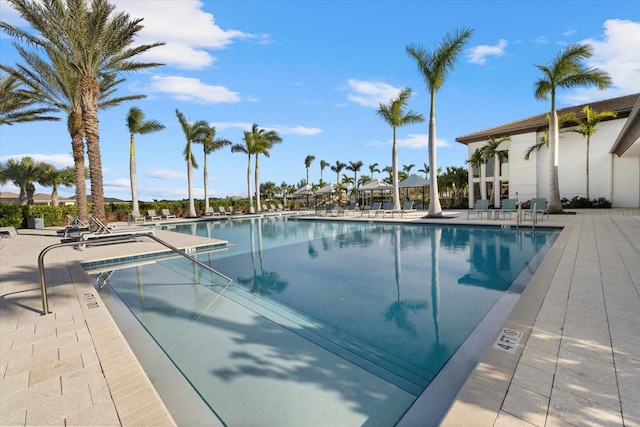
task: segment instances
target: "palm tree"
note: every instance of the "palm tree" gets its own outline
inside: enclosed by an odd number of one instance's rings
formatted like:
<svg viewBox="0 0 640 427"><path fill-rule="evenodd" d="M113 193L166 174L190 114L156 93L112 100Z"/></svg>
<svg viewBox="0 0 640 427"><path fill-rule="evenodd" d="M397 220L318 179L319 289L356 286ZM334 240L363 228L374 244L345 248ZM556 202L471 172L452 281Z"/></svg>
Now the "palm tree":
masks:
<svg viewBox="0 0 640 427"><path fill-rule="evenodd" d="M426 164L428 163L423 163L423 167L417 171L423 173L424 173L426 179L429 179L429 175L430 171L429 165Z"/></svg>
<svg viewBox="0 0 640 427"><path fill-rule="evenodd" d="M381 172L379 168L378 167L378 163L371 163L373 164L369 164L368 168L370 171L370 176L373 181L373 176L374 172L380 173Z"/></svg>
<svg viewBox="0 0 640 427"><path fill-rule="evenodd" d="M559 131L558 115L556 109L556 92L558 88L570 88L594 85L601 90L612 85L612 79L606 72L597 68L587 68L582 65L582 60L592 57L593 47L588 44L570 44L555 57L550 65L535 65L544 75L534 83L534 95L536 99L543 100L551 99L550 123L549 128L549 185L547 197L547 208L550 213L562 212L558 176L558 153Z"/></svg>
<svg viewBox="0 0 640 427"><path fill-rule="evenodd" d="M549 146L549 128L547 127L544 131L542 135L538 138L538 142L533 145L529 147L525 153L524 159L529 160L530 156L535 152L539 152L543 148ZM566 122L576 121L575 113L565 113L563 114L558 114L558 122L559 134L567 131L564 127ZM548 123L550 121L550 116L551 115L547 114L546 118Z"/></svg>
<svg viewBox="0 0 640 427"><path fill-rule="evenodd" d="M346 164L336 160L336 164L330 167L332 171L336 173L336 186L340 184L340 172L347 166Z"/></svg>
<svg viewBox="0 0 640 427"><path fill-rule="evenodd" d="M234 144L231 148L231 152L235 153L237 152L246 154L248 158L247 173L248 199L248 213L255 213L253 202L252 190L251 185L251 158L254 153L254 137L252 133L248 131L244 131L244 144Z"/></svg>
<svg viewBox="0 0 640 427"><path fill-rule="evenodd" d="M52 116L45 115L56 110L51 108L36 107L38 100L28 91L20 87L21 83L15 75L0 76L0 125L12 125L16 123L38 121L56 121L60 118Z"/></svg>
<svg viewBox="0 0 640 427"><path fill-rule="evenodd" d="M137 178L135 156L135 134L145 135L146 134L157 132L165 128L165 126L158 121L154 120L145 120L145 115L141 109L137 107L131 107L126 118L126 122L130 135L130 182L132 194L132 211L139 214L139 209L137 183Z"/></svg>
<svg viewBox="0 0 640 427"><path fill-rule="evenodd" d="M279 188L274 182L268 181L263 184L261 184L261 192L265 193L269 201L273 201L273 194L277 192Z"/></svg>
<svg viewBox="0 0 640 427"><path fill-rule="evenodd" d="M184 115L176 108L176 114L186 139L186 144L183 153L187 166L188 191L189 205L189 210L188 217L197 217L192 190L193 169L198 167L193 156L191 148L191 143L201 143L209 136L209 126L207 122L203 120L199 120L193 123L188 122Z"/></svg>
<svg viewBox="0 0 640 427"><path fill-rule="evenodd" d="M411 164L407 165L403 165L402 167L402 171L406 174L409 175L411 174L411 170L415 167L415 164Z"/></svg>
<svg viewBox="0 0 640 427"><path fill-rule="evenodd" d="M363 161L350 161L348 166L346 166L346 169L351 171L354 172L354 177L352 182L353 186L353 192L357 192L357 174L361 169L363 165Z"/></svg>
<svg viewBox="0 0 640 427"><path fill-rule="evenodd" d="M205 193L205 208L209 207L208 181L208 177L207 156L214 152L219 150L226 146L232 146L232 141L223 138L215 139L216 130L215 127L211 126L207 130L205 138L201 141L197 141L195 142L202 143L204 156L203 165L204 193Z"/></svg>
<svg viewBox="0 0 640 427"><path fill-rule="evenodd" d="M362 175L358 180L358 187L360 187L372 181L372 178L368 175Z"/></svg>
<svg viewBox="0 0 640 427"><path fill-rule="evenodd" d="M321 186L324 185L323 176L323 170L328 166L330 166L331 165L327 162L323 160L320 160L320 184Z"/></svg>
<svg viewBox="0 0 640 427"><path fill-rule="evenodd" d="M309 184L310 184L309 179L309 169L314 159L315 161L315 156L311 155L307 155L305 158L304 162L306 170L306 183Z"/></svg>
<svg viewBox="0 0 640 427"><path fill-rule="evenodd" d="M453 35L447 34L438 47L432 52L421 46L409 45L406 49L409 55L414 58L430 92L430 107L429 140L430 190L429 216L443 216L439 198L437 178L436 145L435 97L436 92L441 89L449 73L473 32L472 29L463 28L455 31Z"/></svg>
<svg viewBox="0 0 640 427"><path fill-rule="evenodd" d="M390 184L393 184L394 174L394 168L391 166L387 166L383 168L383 172L384 172L388 174L388 177L384 179L384 181Z"/></svg>
<svg viewBox="0 0 640 427"><path fill-rule="evenodd" d="M392 163L393 173L392 177L393 189L393 196L394 210L400 210L400 204L398 170L398 159L396 137L396 129L401 126L423 122L425 118L420 114L410 111L404 111L409 101L412 92L410 88L405 88L400 91L397 97L392 99L388 104L384 104L380 103L377 113L384 121L392 127L393 134L392 151Z"/></svg>
<svg viewBox="0 0 640 427"><path fill-rule="evenodd" d="M10 36L42 49L54 64L64 59L69 62L69 67L77 72L84 134L91 173L91 191L94 216L105 222L103 177L99 141L98 109L101 90L101 79L106 76L115 80L115 75L123 72L139 70L162 65L158 63L147 63L135 61L134 57L164 43L142 44L133 44L142 27L142 19L131 19L128 14L121 12L115 13L115 7L106 0L93 0L90 4L84 0L8 0L29 24L35 32L31 33L3 22L0 25Z"/></svg>
<svg viewBox="0 0 640 427"><path fill-rule="evenodd" d="M73 167L69 167L62 169L58 169L46 163L42 165L42 170L41 175L38 181L41 185L48 187L52 187L51 199L52 201L52 206L59 206L58 187L63 186L68 188L75 185L75 171Z"/></svg>
<svg viewBox="0 0 640 427"><path fill-rule="evenodd" d="M87 173L85 166L85 151L83 138L84 134L80 96L80 88L77 71L70 66L65 57L53 57L51 63L35 53L28 51L16 45L17 50L26 64L19 64L12 68L1 66L0 67L22 81L30 90L33 97L43 104L67 114L67 127L70 137L75 170L75 191L78 217L85 223L88 219L88 206L86 186ZM99 105L99 109L106 109L120 104L125 101L140 99L146 95L131 95L120 97L112 97L117 87L124 79L115 80L112 76L105 76L100 79L101 91Z"/></svg>
<svg viewBox="0 0 640 427"><path fill-rule="evenodd" d="M269 150L273 147L274 144L282 142L282 139L278 133L274 130L259 129L257 124L254 123L251 130L253 142L253 154L255 154L255 170L254 174L256 193L256 209L259 213L261 211L259 174L259 154L263 154L266 158L270 156Z"/></svg>
<svg viewBox="0 0 640 427"><path fill-rule="evenodd" d="M10 181L19 188L19 205L33 205L33 197L35 190L34 183L40 180L45 167L42 163L34 161L31 157L27 156L19 160L13 159L9 159L4 167L0 168L0 183L3 184Z"/></svg>
<svg viewBox="0 0 640 427"><path fill-rule="evenodd" d="M597 112L587 105L581 110L584 114L584 118L576 119L578 125L578 129L570 129L567 131L578 133L586 138L586 198L590 201L589 172L589 157L590 138L597 130L597 124L606 119L618 117L616 113L611 111L607 111Z"/></svg>
<svg viewBox="0 0 640 427"><path fill-rule="evenodd" d="M494 180L493 187L493 191L494 207L500 207L500 182L499 178L500 170L500 165L503 161L505 157L505 151L498 149L503 142L512 140L509 136L503 136L496 139L489 137L489 141L484 146L480 148L480 154L485 163L492 159L494 160L493 169L493 176Z"/></svg>

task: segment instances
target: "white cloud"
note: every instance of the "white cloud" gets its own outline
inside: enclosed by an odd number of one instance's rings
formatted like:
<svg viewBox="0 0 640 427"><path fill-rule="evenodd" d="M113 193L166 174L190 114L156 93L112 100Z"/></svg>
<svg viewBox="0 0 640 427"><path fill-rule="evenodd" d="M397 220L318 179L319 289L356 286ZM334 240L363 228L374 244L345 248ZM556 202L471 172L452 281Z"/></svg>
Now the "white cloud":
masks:
<svg viewBox="0 0 640 427"><path fill-rule="evenodd" d="M580 43L590 43L593 47L593 56L584 63L590 67L597 67L608 72L613 80L613 87L604 91L599 90L593 87L576 89L569 95L561 97L564 101L570 104L585 103L593 100L626 95L640 92L640 39L640 22L625 20L614 19L603 22L604 33L601 39L586 39Z"/></svg>
<svg viewBox="0 0 640 427"><path fill-rule="evenodd" d="M491 55L496 57L504 55L507 44L507 40L503 39L500 39L497 45L481 45L471 48L468 57L468 62L482 65L486 63L486 57Z"/></svg>
<svg viewBox="0 0 640 427"><path fill-rule="evenodd" d="M203 1L193 0L168 1L164 0L114 0L113 3L121 10L129 14L132 19L143 18L142 24L144 28L139 33L139 39L141 43L166 42L164 46L153 48L143 55L145 60L161 62L181 68L190 69L202 69L212 64L215 59L205 49L223 49L236 40L253 39L262 42L268 41L268 36L251 34L236 30L226 30L216 25L213 15L202 10Z"/></svg>
<svg viewBox="0 0 640 427"><path fill-rule="evenodd" d="M399 138L396 140L398 147L415 148L428 148L428 134L409 134L407 138ZM451 145L445 140L440 139L436 139L436 147L447 147Z"/></svg>
<svg viewBox="0 0 640 427"><path fill-rule="evenodd" d="M401 89L392 86L386 83L378 81L366 81L353 79L347 80L347 88L350 92L347 97L351 101L366 107L378 107L380 103L387 103L393 98L397 96Z"/></svg>
<svg viewBox="0 0 640 427"><path fill-rule="evenodd" d="M540 44L545 44L549 43L549 40L544 36L540 36L533 40L533 42Z"/></svg>
<svg viewBox="0 0 640 427"><path fill-rule="evenodd" d="M4 156L0 156L0 162L5 163L10 159L14 159L18 161L24 157L31 157L35 161L40 162L44 162L50 164L59 169L74 166L73 157L69 154L14 154L16 155Z"/></svg>
<svg viewBox="0 0 640 427"><path fill-rule="evenodd" d="M562 33L563 36L569 36L574 34L577 32L573 29L569 29Z"/></svg>
<svg viewBox="0 0 640 427"><path fill-rule="evenodd" d="M200 79L177 76L164 76L156 75L151 77L150 90L168 94L173 98L181 101L205 103L206 104L231 103L239 102L240 98L237 92L231 91L224 86L216 85L209 85L198 80Z"/></svg>
<svg viewBox="0 0 640 427"><path fill-rule="evenodd" d="M186 171L180 171L161 169L152 169L145 173L145 175L153 178L157 178L165 180L178 179L186 179Z"/></svg>
<svg viewBox="0 0 640 427"><path fill-rule="evenodd" d="M274 130L283 135L298 135L307 136L319 134L323 131L318 128L313 128L302 126L295 126L293 127L281 125L266 125L264 126L259 124L260 129ZM215 127L217 131L223 131L231 129L251 130L253 123L245 122L215 122L211 124Z"/></svg>
<svg viewBox="0 0 640 427"><path fill-rule="evenodd" d="M107 181L104 182L104 187L107 188L118 190L125 189L130 189L131 185L129 179L123 178L118 178L120 179L115 179Z"/></svg>

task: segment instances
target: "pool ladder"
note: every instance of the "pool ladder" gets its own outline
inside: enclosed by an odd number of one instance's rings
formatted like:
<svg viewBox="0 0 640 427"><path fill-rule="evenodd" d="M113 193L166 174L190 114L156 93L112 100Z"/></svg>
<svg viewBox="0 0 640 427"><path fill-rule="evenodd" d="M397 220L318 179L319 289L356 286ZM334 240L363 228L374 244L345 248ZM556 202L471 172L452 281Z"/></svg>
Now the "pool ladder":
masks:
<svg viewBox="0 0 640 427"><path fill-rule="evenodd" d="M161 244L176 253L183 256L203 268L226 280L225 289L234 280L191 256L187 252L191 252L190 248L183 250L176 247L150 233L146 234L135 233L129 234L122 233L121 235L104 237L94 241L86 241L82 243L87 246L102 244L117 243L138 239L143 237L147 237ZM51 245L43 249L38 256L38 267L42 306L42 315L50 314L45 280L44 267L44 256L53 249L68 246L78 246L78 241L64 242Z"/></svg>

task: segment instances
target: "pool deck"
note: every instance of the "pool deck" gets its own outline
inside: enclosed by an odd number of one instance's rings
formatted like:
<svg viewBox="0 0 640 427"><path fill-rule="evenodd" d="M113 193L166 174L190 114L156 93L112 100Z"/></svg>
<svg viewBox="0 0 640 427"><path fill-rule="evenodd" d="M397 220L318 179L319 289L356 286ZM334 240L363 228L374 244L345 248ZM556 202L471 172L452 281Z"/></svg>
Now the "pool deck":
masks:
<svg viewBox="0 0 640 427"><path fill-rule="evenodd" d="M503 326L523 333L513 353L489 346L440 424L446 426L640 426L640 210L579 210L576 215L553 215L537 225L565 227ZM44 259L50 314L42 317L37 255L47 246L60 242L56 227L36 230L18 230L17 237L1 239L0 253L0 425L177 425L78 263L166 249L151 240L91 247L79 251L68 246L50 251ZM393 221L437 222L447 224L515 224L515 220L466 220L466 213L444 212L449 219L429 220L410 215ZM212 243L210 239L158 230L155 234L179 249ZM420 397L398 425L403 426L425 426L423 415L430 402Z"/></svg>

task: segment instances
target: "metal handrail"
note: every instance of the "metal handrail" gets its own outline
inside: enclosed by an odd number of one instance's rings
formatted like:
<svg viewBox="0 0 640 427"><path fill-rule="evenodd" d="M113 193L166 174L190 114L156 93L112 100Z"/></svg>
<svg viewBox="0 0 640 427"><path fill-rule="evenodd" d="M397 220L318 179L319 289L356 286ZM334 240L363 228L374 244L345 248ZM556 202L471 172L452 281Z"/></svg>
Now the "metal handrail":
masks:
<svg viewBox="0 0 640 427"><path fill-rule="evenodd" d="M61 247L70 246L100 244L100 243L121 242L142 237L148 237L173 251L178 254L183 256L201 267L206 269L232 283L232 279L193 257L189 255L184 251L172 245L152 234L143 234L137 233L115 236L108 236L92 241L82 241L66 242L54 244L47 247L42 250L38 257L38 263L39 277L42 305L42 315L50 314L46 289L44 270L44 257L50 250Z"/></svg>

